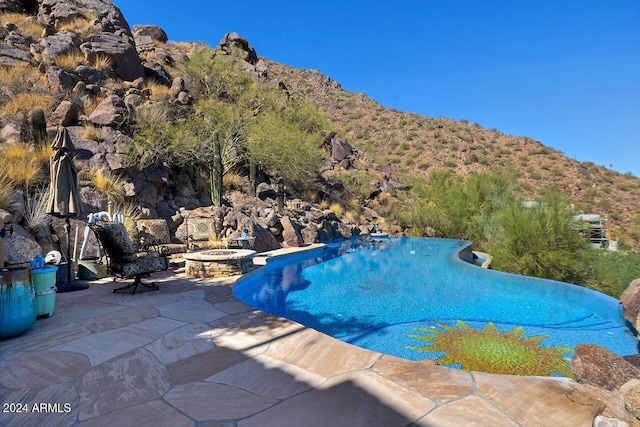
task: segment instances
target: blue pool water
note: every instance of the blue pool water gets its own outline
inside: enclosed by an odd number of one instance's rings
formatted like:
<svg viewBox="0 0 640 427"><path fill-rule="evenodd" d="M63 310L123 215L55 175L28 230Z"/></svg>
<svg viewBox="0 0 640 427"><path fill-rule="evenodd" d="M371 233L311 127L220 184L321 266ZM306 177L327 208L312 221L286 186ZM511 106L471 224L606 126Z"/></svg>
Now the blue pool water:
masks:
<svg viewBox="0 0 640 427"><path fill-rule="evenodd" d="M417 333L416 328L435 328L438 323L453 326L458 319L477 329L481 329L490 321L501 331L509 331L520 325L525 331L524 337L542 335L548 336L540 345L574 347L581 343L598 344L620 355L638 353L638 341L625 324L620 303L616 299L576 285L486 270L461 260L459 252L470 254L470 242L456 240L418 238L378 239L373 242L347 241L321 249L269 261L265 269L244 279L235 287L234 292L241 301L255 308L293 320L342 340L364 348L412 360L431 358L436 359L443 354L419 352L406 347L427 344L407 335Z"/></svg>

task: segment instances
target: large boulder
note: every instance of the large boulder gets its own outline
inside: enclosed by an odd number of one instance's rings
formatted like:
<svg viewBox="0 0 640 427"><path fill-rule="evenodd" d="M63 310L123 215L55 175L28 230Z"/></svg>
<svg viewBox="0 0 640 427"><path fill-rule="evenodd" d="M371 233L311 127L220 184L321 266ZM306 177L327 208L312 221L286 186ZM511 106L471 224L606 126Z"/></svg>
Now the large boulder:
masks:
<svg viewBox="0 0 640 427"><path fill-rule="evenodd" d="M116 95L110 95L105 98L94 110L89 117L89 121L97 125L108 126L114 126L116 127L122 125L126 120L130 112L125 102L121 98Z"/></svg>
<svg viewBox="0 0 640 427"><path fill-rule="evenodd" d="M168 41L168 37L165 31L161 27L154 25L134 25L133 30L134 39L135 38L146 36L153 40L161 43L165 43Z"/></svg>
<svg viewBox="0 0 640 427"><path fill-rule="evenodd" d="M640 278L639 278L632 281L622 294L620 300L624 309L624 317L633 324L637 331L639 330L638 315L640 312Z"/></svg>
<svg viewBox="0 0 640 427"><path fill-rule="evenodd" d="M256 65L259 59L255 49L251 46L247 40L235 32L231 32L226 34L220 42L216 53L221 53L227 55L236 55L247 62L252 65Z"/></svg>
<svg viewBox="0 0 640 427"><path fill-rule="evenodd" d="M18 225L13 224L13 233L5 236L4 241L5 248L4 259L5 267L8 267L12 265L26 263L35 258L38 254L42 254L42 248L30 235L25 229Z"/></svg>
<svg viewBox="0 0 640 427"><path fill-rule="evenodd" d="M51 63L59 56L76 50L81 45L81 39L76 34L69 31L61 31L61 32L49 35L41 39L39 43L39 47L44 61Z"/></svg>
<svg viewBox="0 0 640 427"><path fill-rule="evenodd" d="M115 33L102 32L93 37L93 41L83 43L81 46L82 51L88 56L101 54L106 55L112 60L113 71L124 80L131 81L145 76L145 72L138 54L132 37L126 31L122 30Z"/></svg>
<svg viewBox="0 0 640 427"><path fill-rule="evenodd" d="M23 66L36 64L33 56L31 53L19 48L4 43L0 43L0 66Z"/></svg>
<svg viewBox="0 0 640 427"><path fill-rule="evenodd" d="M640 370L616 354L600 346L589 344L581 344L576 347L574 356L571 362L571 370L578 382L592 385L612 391L619 389L625 383L633 379L640 379Z"/></svg>
<svg viewBox="0 0 640 427"><path fill-rule="evenodd" d="M636 419L640 421L640 380L632 380L625 384L620 388L620 392L622 396L624 402L625 408L629 414L633 415Z"/></svg>
<svg viewBox="0 0 640 427"><path fill-rule="evenodd" d="M303 245L304 241L299 231L292 221L289 216L284 216L280 221L282 228L282 236L286 247L297 247Z"/></svg>
<svg viewBox="0 0 640 427"><path fill-rule="evenodd" d="M53 37L54 44L47 42L43 54L51 60L55 57L56 52L61 53L68 51L71 46L80 48L87 58L95 58L99 53L111 58L113 70L117 76L127 81L131 81L139 77L144 77L144 70L135 46L134 39L127 22L119 9L110 0L80 0L76 1L60 0L39 0L39 6L37 16L38 22L50 28L56 28L60 23L71 22L75 19L90 16L96 17L93 25L96 31L89 39L81 40L85 42L79 45L77 37L70 44L67 39L72 36L63 31L45 38ZM65 34L66 39L60 41L59 34ZM56 48L59 41L65 42L60 45L61 49Z"/></svg>

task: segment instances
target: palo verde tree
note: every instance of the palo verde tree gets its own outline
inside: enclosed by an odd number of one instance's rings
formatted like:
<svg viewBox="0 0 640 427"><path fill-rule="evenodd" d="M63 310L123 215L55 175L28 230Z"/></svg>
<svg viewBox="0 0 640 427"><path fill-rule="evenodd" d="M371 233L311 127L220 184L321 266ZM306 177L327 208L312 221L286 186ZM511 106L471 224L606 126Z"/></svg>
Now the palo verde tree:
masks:
<svg viewBox="0 0 640 427"><path fill-rule="evenodd" d="M244 160L244 147L246 122L242 109L239 105L227 103L212 99L204 99L197 102L193 111L176 124L169 147L174 163L180 166L190 164L203 168L208 173L211 199L214 206L220 206L222 202L222 196L223 176L236 165Z"/></svg>
<svg viewBox="0 0 640 427"><path fill-rule="evenodd" d="M306 101L290 100L285 109L262 112L251 123L247 136L247 151L250 159L274 176L278 183L278 208L282 212L284 205L284 181L295 182L315 177L323 157L321 149L322 139L322 131L325 125L325 119L317 109Z"/></svg>

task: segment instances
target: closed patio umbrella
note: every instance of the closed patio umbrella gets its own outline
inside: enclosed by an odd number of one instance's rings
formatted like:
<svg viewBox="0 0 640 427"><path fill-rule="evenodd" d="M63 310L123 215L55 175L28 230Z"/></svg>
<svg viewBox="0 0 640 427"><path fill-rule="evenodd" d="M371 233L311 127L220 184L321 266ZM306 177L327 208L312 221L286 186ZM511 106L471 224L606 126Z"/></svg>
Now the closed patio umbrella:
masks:
<svg viewBox="0 0 640 427"><path fill-rule="evenodd" d="M50 176L51 182L47 213L58 217L65 218L65 231L67 235L67 286L58 286L58 291L62 292L70 290L85 289L89 285L77 283L72 285L72 269L70 233L70 218L79 216L83 214L82 204L78 190L77 170L73 160L75 148L66 128L60 126L51 146L54 151L50 164Z"/></svg>

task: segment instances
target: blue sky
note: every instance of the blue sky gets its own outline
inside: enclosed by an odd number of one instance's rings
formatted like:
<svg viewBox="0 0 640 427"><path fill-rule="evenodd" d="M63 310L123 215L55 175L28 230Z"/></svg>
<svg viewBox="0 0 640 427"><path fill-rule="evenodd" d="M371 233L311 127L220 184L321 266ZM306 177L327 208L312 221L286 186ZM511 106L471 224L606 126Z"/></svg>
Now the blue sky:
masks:
<svg viewBox="0 0 640 427"><path fill-rule="evenodd" d="M130 25L153 24L161 26L173 41L201 41L215 47L225 33L234 31L246 38L261 56L299 68L316 69L340 83L345 90L365 93L384 106L428 116L467 120L517 136L529 136L580 161L589 161L640 177L640 0L576 0L523 2L519 0L485 1L470 0L322 1L179 1L157 0L151 3L137 0L115 0Z"/></svg>

